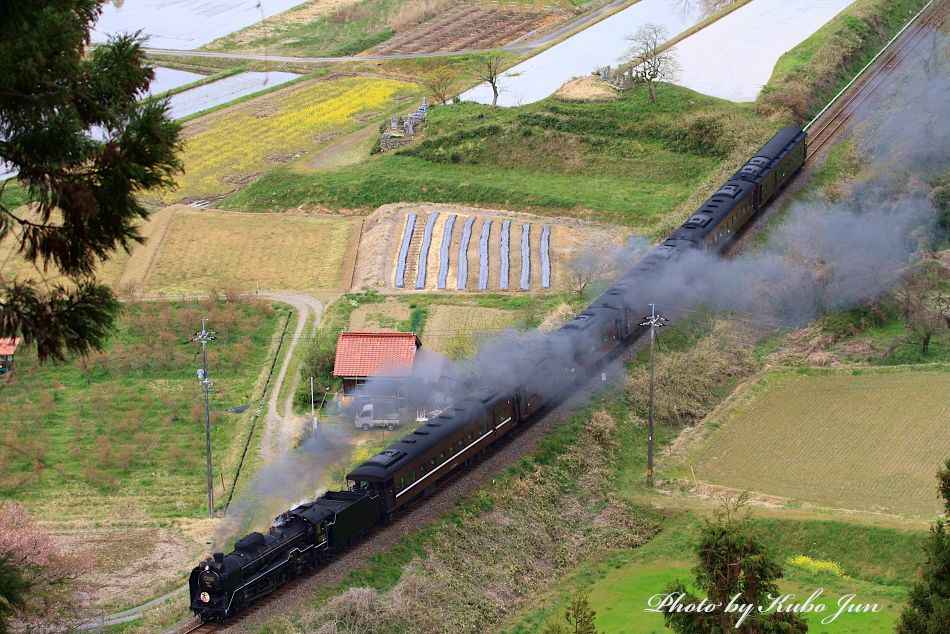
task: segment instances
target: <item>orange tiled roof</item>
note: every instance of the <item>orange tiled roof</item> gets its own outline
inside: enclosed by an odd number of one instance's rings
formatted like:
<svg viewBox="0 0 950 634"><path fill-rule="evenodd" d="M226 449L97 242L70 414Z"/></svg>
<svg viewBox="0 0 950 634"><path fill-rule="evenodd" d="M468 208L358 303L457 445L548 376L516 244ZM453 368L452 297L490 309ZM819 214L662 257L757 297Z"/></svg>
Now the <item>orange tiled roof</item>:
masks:
<svg viewBox="0 0 950 634"><path fill-rule="evenodd" d="M334 375L342 377L357 377L387 375L405 375L411 371L416 350L421 344L414 333L392 332L376 332L372 333L354 332L344 332L339 335L335 361Z"/></svg>
<svg viewBox="0 0 950 634"><path fill-rule="evenodd" d="M6 356L7 355L13 355L21 341L21 338L4 338L0 340L0 355Z"/></svg>

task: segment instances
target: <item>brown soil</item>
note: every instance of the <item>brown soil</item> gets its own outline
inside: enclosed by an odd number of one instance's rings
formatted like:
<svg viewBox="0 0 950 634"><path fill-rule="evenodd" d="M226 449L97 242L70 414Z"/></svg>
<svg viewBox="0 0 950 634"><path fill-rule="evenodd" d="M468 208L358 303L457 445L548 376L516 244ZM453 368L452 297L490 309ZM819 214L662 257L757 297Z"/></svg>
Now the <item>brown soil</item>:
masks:
<svg viewBox="0 0 950 634"><path fill-rule="evenodd" d="M371 288L392 290L395 266L406 222L406 213L419 213L417 221L424 224L427 214L440 212L432 238L427 266L426 292L436 290L440 248L445 222L450 214L457 215L451 243L449 272L445 291L457 291L458 251L465 222L471 215L476 217L468 249L468 281L466 291L477 292L479 261L478 245L483 223L487 218L493 220L489 245L489 290L500 290L499 280L501 220L512 220L509 248L509 291L518 293L521 268L520 253L522 224L531 223L531 291L540 291L540 240L542 224L551 224L552 289L564 288L566 277L558 271L575 250L593 244L620 245L627 235L624 230L578 219L558 217L543 217L525 213L448 204L418 204L398 203L381 207L366 219L352 289ZM411 255L407 265L405 293L414 290L416 264ZM409 252L418 254L417 239L421 241L421 229Z"/></svg>
<svg viewBox="0 0 950 634"><path fill-rule="evenodd" d="M511 5L502 7L488 4L464 4L415 28L407 30L366 52L373 55L392 54L417 54L495 48L508 44L540 29L549 27L564 21L570 14L565 11L537 10Z"/></svg>
<svg viewBox="0 0 950 634"><path fill-rule="evenodd" d="M265 161L277 164L284 164L296 159L303 155L303 152L277 152L264 157Z"/></svg>
<svg viewBox="0 0 950 634"><path fill-rule="evenodd" d="M183 537L181 528L173 529L123 527L119 528L94 530L88 529L53 533L54 538L60 547L71 553L90 555L95 559L95 570L84 578L90 587L91 600L94 605L111 604L133 604L148 596L171 588L182 580L186 571L197 561L205 547L202 542ZM145 571L149 574L137 574Z"/></svg>
<svg viewBox="0 0 950 634"><path fill-rule="evenodd" d="M613 100L618 97L618 91L606 83L592 76L574 78L565 83L554 95L564 99L579 101L602 101Z"/></svg>

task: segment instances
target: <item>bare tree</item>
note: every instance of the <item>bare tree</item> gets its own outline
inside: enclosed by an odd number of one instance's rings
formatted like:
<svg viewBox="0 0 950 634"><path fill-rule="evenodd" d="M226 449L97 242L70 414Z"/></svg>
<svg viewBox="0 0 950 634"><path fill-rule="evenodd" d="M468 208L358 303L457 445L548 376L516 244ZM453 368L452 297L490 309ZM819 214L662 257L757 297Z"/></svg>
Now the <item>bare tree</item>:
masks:
<svg viewBox="0 0 950 634"><path fill-rule="evenodd" d="M717 12L735 3L738 0L677 0L676 5L684 16L689 16L694 14L694 12L698 13L703 19L711 16Z"/></svg>
<svg viewBox="0 0 950 634"><path fill-rule="evenodd" d="M451 93L451 89L457 75L456 71L450 67L443 65L423 74L419 79L420 83L431 92L433 96L443 104L447 103Z"/></svg>
<svg viewBox="0 0 950 634"><path fill-rule="evenodd" d="M627 37L631 45L625 57L631 69L636 83L647 83L651 102L656 103L655 81L674 81L679 74L681 67L672 48L663 48L669 37L664 27L654 23L649 23L644 25L633 34Z"/></svg>
<svg viewBox="0 0 950 634"><path fill-rule="evenodd" d="M492 106L497 105L497 101L499 94L499 80L503 69L502 67L505 54L500 51L490 51L479 60L472 72L475 78L481 83L487 83L491 86L493 93L493 97Z"/></svg>
<svg viewBox="0 0 950 634"><path fill-rule="evenodd" d="M608 277L613 270L613 263L607 252L594 244L580 246L567 262L569 287L581 297L589 285L594 282Z"/></svg>
<svg viewBox="0 0 950 634"><path fill-rule="evenodd" d="M895 294L899 306L909 332L920 337L922 355L928 355L931 338L939 331L950 327L950 292L947 287L950 282L950 271L937 259L925 259L909 269Z"/></svg>

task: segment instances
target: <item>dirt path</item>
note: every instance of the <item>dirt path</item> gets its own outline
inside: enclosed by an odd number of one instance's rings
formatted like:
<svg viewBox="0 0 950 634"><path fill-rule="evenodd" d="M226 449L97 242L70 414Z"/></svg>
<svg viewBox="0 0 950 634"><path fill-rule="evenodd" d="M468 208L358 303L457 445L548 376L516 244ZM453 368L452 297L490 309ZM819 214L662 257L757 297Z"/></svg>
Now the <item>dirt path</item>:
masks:
<svg viewBox="0 0 950 634"><path fill-rule="evenodd" d="M323 304L315 297L301 293L285 291L266 291L261 293L263 297L292 305L297 312L297 321L293 334L289 339L284 356L269 397L261 450L265 457L274 457L289 451L292 440L301 422L293 416L293 399L300 376L294 376L283 399L281 399L282 388L297 346L302 340L306 340L315 333L323 311ZM309 331L304 335L308 322L311 322Z"/></svg>
<svg viewBox="0 0 950 634"><path fill-rule="evenodd" d="M354 164L359 162L369 155L376 138L379 134L378 124L371 124L345 137L319 152L305 162L306 167L313 170L328 170Z"/></svg>

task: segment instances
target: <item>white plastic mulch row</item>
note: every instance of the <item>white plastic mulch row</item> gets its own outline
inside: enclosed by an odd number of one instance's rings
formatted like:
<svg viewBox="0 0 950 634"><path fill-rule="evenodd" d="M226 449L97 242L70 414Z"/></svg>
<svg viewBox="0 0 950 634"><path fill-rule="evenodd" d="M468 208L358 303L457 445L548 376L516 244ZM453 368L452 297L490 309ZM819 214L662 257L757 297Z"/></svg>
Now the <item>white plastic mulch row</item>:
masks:
<svg viewBox="0 0 950 634"><path fill-rule="evenodd" d="M522 224L521 249L521 265L520 288L527 291L530 287L530 224Z"/></svg>
<svg viewBox="0 0 950 634"><path fill-rule="evenodd" d="M686 39L675 47L677 57L683 69L677 83L702 93L739 102L753 101L770 77L780 56L807 38L850 4L853 0L754 0Z"/></svg>
<svg viewBox="0 0 950 634"><path fill-rule="evenodd" d="M468 267L468 261L467 254L472 230L476 217L471 215L466 221L464 225L458 254L459 263L458 265L457 290L465 290L467 285Z"/></svg>
<svg viewBox="0 0 950 634"><path fill-rule="evenodd" d="M425 287L428 256L434 226L440 214L437 212L428 216L424 230L423 239L419 255L417 270L417 277L415 287L420 290Z"/></svg>
<svg viewBox="0 0 950 634"><path fill-rule="evenodd" d="M452 214L447 217L444 229L440 249L440 266L438 276L437 285L438 289L442 290L446 289L448 271L450 264L450 246L455 222L457 218L457 214Z"/></svg>
<svg viewBox="0 0 950 634"><path fill-rule="evenodd" d="M399 254L395 276L394 285L400 288L404 287L404 281L407 256L417 217L416 213L410 213L407 217L407 221Z"/></svg>
<svg viewBox="0 0 950 634"><path fill-rule="evenodd" d="M173 95L170 99L170 111L172 118L178 119L264 90L290 81L300 76L296 74L280 72L243 72Z"/></svg>
<svg viewBox="0 0 950 634"><path fill-rule="evenodd" d="M769 78L776 62L781 55L808 37L854 0L753 0L747 4L680 42L674 49L682 70L676 83L703 93L735 101L753 101ZM571 78L588 75L603 66L618 66L631 44L626 38L646 23L661 24L672 38L700 21L699 14L684 14L682 0L642 0L510 69L501 78L498 105L511 106L533 103L549 96ZM491 104L492 91L486 83L462 93L461 99Z"/></svg>
<svg viewBox="0 0 950 634"><path fill-rule="evenodd" d="M182 86L204 79L205 75L167 68L158 66L153 68L154 72L154 78L150 84L148 92L151 95L157 95Z"/></svg>
<svg viewBox="0 0 950 634"><path fill-rule="evenodd" d="M540 252L541 262L541 285L542 289L550 287L551 279L550 252L550 236L551 224L542 224Z"/></svg>
<svg viewBox="0 0 950 634"><path fill-rule="evenodd" d="M103 6L103 11L92 33L92 41L99 43L107 41L109 35L134 32L142 29L148 37L147 46L183 50L192 50L221 37L303 3L305 0L127 0L118 7L112 2L106 2Z"/></svg>
<svg viewBox="0 0 950 634"><path fill-rule="evenodd" d="M508 281L509 273L509 253L510 231L511 220L502 220L502 226L500 248L500 262L499 285L501 289L508 289L509 285Z"/></svg>
<svg viewBox="0 0 950 634"><path fill-rule="evenodd" d="M487 290L488 286L489 272L489 251L488 246L491 230L492 220L488 219L483 221L481 234L479 244L479 263L478 290Z"/></svg>

